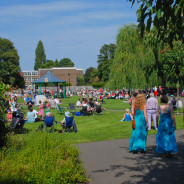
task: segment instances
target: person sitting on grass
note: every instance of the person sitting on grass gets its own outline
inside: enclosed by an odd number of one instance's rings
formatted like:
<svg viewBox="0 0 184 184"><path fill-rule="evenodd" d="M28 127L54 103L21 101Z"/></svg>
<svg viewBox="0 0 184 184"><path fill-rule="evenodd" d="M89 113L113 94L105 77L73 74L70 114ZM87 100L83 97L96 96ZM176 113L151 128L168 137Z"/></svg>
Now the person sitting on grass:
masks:
<svg viewBox="0 0 184 184"><path fill-rule="evenodd" d="M132 115L131 114L129 109L126 109L125 112L123 119L120 121L132 121L133 119Z"/></svg>
<svg viewBox="0 0 184 184"><path fill-rule="evenodd" d="M39 118L35 118L35 113L33 112L33 108L30 108L28 113L27 114L26 120L25 118L26 123L35 122L39 121Z"/></svg>

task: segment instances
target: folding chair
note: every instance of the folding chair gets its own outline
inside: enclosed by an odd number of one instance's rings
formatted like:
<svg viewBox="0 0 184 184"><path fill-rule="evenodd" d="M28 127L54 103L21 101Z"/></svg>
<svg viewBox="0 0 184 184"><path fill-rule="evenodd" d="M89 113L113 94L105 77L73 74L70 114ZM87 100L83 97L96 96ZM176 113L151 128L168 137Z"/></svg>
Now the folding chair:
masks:
<svg viewBox="0 0 184 184"><path fill-rule="evenodd" d="M45 130L48 132L54 132L54 116L45 116ZM46 129L49 128L49 130Z"/></svg>
<svg viewBox="0 0 184 184"><path fill-rule="evenodd" d="M64 112L64 108L63 108L58 105L56 107L59 114L64 114L65 110Z"/></svg>
<svg viewBox="0 0 184 184"><path fill-rule="evenodd" d="M74 116L69 117L65 116L65 125L63 126L64 132L66 132L67 133L72 131L73 132L77 132L77 128L74 120Z"/></svg>
<svg viewBox="0 0 184 184"><path fill-rule="evenodd" d="M68 108L70 112L74 115L76 112L75 103L69 103L69 107Z"/></svg>

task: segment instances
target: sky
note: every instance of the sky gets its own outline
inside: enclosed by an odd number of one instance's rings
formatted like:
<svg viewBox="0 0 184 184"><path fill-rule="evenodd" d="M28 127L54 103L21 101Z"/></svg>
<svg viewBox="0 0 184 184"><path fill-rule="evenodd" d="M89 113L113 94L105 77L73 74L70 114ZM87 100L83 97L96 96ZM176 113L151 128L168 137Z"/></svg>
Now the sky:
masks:
<svg viewBox="0 0 184 184"><path fill-rule="evenodd" d="M13 43L18 52L20 59L21 71L34 70L35 56L35 50L40 39L45 47L46 58L55 61L56 59L59 61L64 58L70 58L74 63L75 67L86 70L87 68L92 67L96 68L98 64L97 61L97 55L99 54L101 47L105 44L116 43L116 38L120 28L124 25L133 24L137 24L137 18L136 13L138 5L131 7L131 3L126 0L0 0L0 37L8 39Z"/></svg>

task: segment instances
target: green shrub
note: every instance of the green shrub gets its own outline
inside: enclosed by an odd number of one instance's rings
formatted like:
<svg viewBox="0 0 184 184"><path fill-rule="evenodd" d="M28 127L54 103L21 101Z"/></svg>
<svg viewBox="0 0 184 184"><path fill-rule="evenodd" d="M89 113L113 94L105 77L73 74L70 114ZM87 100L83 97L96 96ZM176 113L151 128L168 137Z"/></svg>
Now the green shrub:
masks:
<svg viewBox="0 0 184 184"><path fill-rule="evenodd" d="M92 87L97 88L104 87L106 83L104 82L95 82L97 83L92 83Z"/></svg>
<svg viewBox="0 0 184 184"><path fill-rule="evenodd" d="M20 183L41 183L39 184L58 183L66 184L70 183L72 184L83 183L88 183L88 180L84 173L86 172L82 167L82 163L79 158L79 154L78 149L74 146L68 145L54 140L49 137L50 134L41 132L36 135L38 136L33 135L29 141L15 141L13 137L9 143L9 148L4 148L0 153L0 183L15 183L13 184Z"/></svg>

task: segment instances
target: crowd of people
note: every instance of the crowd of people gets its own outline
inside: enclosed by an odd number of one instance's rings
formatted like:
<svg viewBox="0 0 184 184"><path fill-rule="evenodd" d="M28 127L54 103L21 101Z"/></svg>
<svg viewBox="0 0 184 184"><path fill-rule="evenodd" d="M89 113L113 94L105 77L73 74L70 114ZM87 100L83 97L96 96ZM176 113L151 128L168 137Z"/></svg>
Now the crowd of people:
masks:
<svg viewBox="0 0 184 184"><path fill-rule="evenodd" d="M129 151L135 153L139 151L145 153L146 149L147 134L151 129L151 120L153 120L154 129L157 131L156 140L157 147L156 152L161 153L166 157L171 157L171 154L177 152L177 148L174 130L176 129L176 125L173 110L178 107L179 108L183 107L182 101L180 99L176 100L174 96L170 103L166 94L160 94L162 106L161 104L159 107L157 98L158 94L157 88L155 86L153 94L150 90L145 91L141 91L137 90L136 92L132 93L128 91L124 90L107 91L102 89L98 90L88 90L72 91L68 90L66 95L76 95L80 97L76 103L76 107L80 109L80 115L86 116L87 115L91 115L95 112L100 114L104 109L102 105L105 99L124 99L129 103L131 107L131 113L129 109L126 109L123 118L119 121L131 121L135 120L135 127L132 131L129 147ZM61 103L60 98L53 98L52 96L44 101L39 100L37 105L34 94L31 94L31 91L27 91L29 92L20 95L21 98L24 98L24 105L28 106L28 112L25 119L20 119L25 122L34 122L44 120L45 116L52 117L51 109L51 105L53 101L57 105ZM11 93L7 98L8 107L7 110L7 118L10 123L13 117L13 113L20 114L20 107L17 103L17 95ZM35 104L39 107L39 111L35 111L34 107ZM62 121L62 127L65 120ZM159 88L159 90L163 90Z"/></svg>

